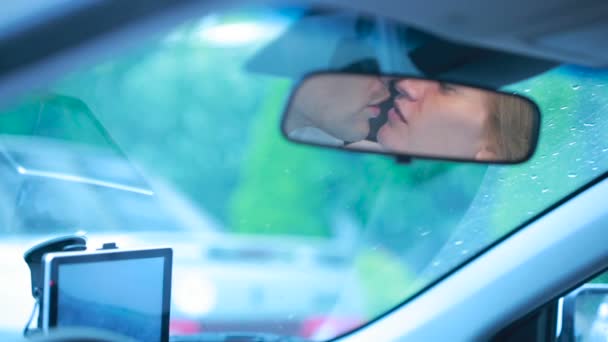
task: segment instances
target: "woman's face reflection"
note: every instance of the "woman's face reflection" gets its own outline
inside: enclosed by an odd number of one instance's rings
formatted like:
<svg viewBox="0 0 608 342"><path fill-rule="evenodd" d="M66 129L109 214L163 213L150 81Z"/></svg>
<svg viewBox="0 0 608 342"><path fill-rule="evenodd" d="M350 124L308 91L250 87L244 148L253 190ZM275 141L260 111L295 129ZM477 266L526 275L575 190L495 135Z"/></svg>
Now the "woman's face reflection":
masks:
<svg viewBox="0 0 608 342"><path fill-rule="evenodd" d="M487 149L487 132L490 98L487 92L468 87L448 84L432 81L413 79L401 79L394 84L398 93L388 114L388 120L378 131L377 140L385 149L394 151L417 154L451 156L458 158L491 158Z"/></svg>

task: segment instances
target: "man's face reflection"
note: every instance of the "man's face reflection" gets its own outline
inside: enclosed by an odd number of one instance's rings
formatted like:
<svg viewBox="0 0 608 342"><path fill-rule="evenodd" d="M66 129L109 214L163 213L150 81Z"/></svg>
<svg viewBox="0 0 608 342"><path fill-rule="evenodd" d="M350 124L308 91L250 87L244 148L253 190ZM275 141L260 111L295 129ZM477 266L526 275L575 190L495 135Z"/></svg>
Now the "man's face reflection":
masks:
<svg viewBox="0 0 608 342"><path fill-rule="evenodd" d="M312 78L305 82L299 90L292 104L286 126L288 133L302 127L315 127L336 138L345 142L355 142L363 139L369 134L370 128L369 120L381 114L379 104L388 99L390 94L384 82L379 77L347 75L323 75Z"/></svg>

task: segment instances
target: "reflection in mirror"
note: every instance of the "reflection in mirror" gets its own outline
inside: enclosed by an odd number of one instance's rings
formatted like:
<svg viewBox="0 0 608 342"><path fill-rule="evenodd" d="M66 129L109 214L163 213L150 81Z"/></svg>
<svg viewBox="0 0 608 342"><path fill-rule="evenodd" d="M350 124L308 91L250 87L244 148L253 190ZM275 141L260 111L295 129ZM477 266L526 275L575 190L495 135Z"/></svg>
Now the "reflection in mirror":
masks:
<svg viewBox="0 0 608 342"><path fill-rule="evenodd" d="M380 115L380 104L387 100L390 94L385 82L378 77L373 77L343 74L345 75L322 75L316 76L304 82L298 90L291 104L284 122L285 133L292 139L321 144L340 146L349 143L361 141L367 137L370 130L369 120Z"/></svg>
<svg viewBox="0 0 608 342"><path fill-rule="evenodd" d="M539 113L537 107L530 101L518 96L455 84L417 78L346 74L316 74L304 80L293 95L283 121L283 130L289 139L301 142L364 151L444 159L470 160L492 162L521 162L530 157L536 142Z"/></svg>

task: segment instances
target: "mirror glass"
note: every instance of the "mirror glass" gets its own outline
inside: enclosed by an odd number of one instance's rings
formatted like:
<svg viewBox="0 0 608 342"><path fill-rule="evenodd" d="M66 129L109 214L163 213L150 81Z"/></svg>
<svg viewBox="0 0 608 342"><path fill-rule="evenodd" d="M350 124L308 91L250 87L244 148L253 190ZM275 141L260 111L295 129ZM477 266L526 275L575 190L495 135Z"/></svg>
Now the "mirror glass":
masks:
<svg viewBox="0 0 608 342"><path fill-rule="evenodd" d="M579 292L576 297L574 319L574 333L576 341L608 341L608 286L604 285L595 285Z"/></svg>
<svg viewBox="0 0 608 342"><path fill-rule="evenodd" d="M534 102L520 96L451 83L419 78L338 73L314 74L305 79L297 88L293 94L283 119L282 129L285 135L291 140L303 143L370 152L429 158L497 163L514 163L526 161L533 152L538 133L539 112Z"/></svg>

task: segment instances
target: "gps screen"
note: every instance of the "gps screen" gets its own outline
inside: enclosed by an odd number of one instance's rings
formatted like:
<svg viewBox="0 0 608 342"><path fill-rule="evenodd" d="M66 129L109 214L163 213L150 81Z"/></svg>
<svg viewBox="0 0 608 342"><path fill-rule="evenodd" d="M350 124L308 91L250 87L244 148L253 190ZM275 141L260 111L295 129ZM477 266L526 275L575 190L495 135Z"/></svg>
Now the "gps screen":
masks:
<svg viewBox="0 0 608 342"><path fill-rule="evenodd" d="M128 336L140 341L161 341L163 302L163 273L164 259L160 257L111 261L89 262L60 265L58 269L57 288L57 327L91 327L105 329Z"/></svg>

